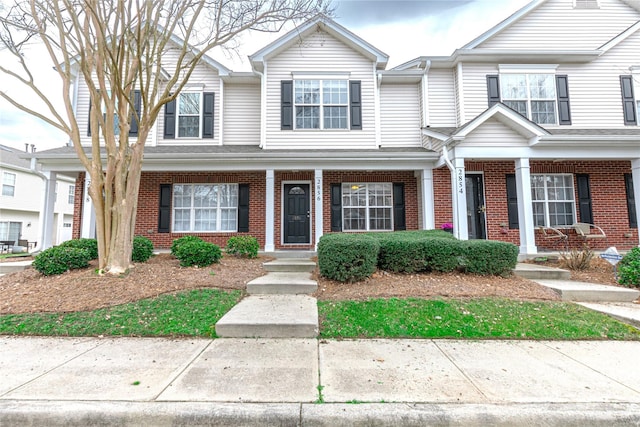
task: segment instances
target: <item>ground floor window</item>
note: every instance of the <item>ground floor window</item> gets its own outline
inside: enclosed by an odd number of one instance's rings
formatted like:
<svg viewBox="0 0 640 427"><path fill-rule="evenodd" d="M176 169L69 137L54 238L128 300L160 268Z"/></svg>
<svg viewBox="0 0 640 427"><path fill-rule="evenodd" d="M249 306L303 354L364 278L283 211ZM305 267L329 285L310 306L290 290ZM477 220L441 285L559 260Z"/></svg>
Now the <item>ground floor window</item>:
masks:
<svg viewBox="0 0 640 427"><path fill-rule="evenodd" d="M16 242L20 239L22 223L20 222L12 222L4 221L0 223L0 240L5 241L9 241Z"/></svg>
<svg viewBox="0 0 640 427"><path fill-rule="evenodd" d="M342 205L343 231L372 231L393 230L392 214L393 202L393 189L391 183L342 183Z"/></svg>
<svg viewBox="0 0 640 427"><path fill-rule="evenodd" d="M173 232L188 232L193 231L204 232L227 231L237 231L238 203L238 184L175 184L173 188Z"/></svg>
<svg viewBox="0 0 640 427"><path fill-rule="evenodd" d="M543 226L557 227L570 226L576 222L573 175L569 174L531 174L531 186L533 207L534 225L538 227Z"/></svg>

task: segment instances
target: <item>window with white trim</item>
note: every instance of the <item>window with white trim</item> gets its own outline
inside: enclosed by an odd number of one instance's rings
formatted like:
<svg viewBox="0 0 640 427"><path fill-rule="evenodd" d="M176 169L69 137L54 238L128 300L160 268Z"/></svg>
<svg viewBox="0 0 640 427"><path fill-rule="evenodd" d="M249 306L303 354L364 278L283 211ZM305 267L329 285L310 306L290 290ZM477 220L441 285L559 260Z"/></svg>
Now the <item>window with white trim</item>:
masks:
<svg viewBox="0 0 640 427"><path fill-rule="evenodd" d="M74 204L75 192L75 185L69 185L68 202L68 204Z"/></svg>
<svg viewBox="0 0 640 427"><path fill-rule="evenodd" d="M16 174L8 172L3 172L2 191L2 196L15 197Z"/></svg>
<svg viewBox="0 0 640 427"><path fill-rule="evenodd" d="M201 92L181 92L177 98L177 118L176 123L177 129L176 133L179 138L201 138L201 123L202 99Z"/></svg>
<svg viewBox="0 0 640 427"><path fill-rule="evenodd" d="M393 230L392 212L393 210L393 190L392 183L342 183L342 207L343 231L374 231Z"/></svg>
<svg viewBox="0 0 640 427"><path fill-rule="evenodd" d="M500 75L501 83L500 81L501 99L503 103L532 121L539 124L557 124L556 99L556 83L554 74L518 74L506 73Z"/></svg>
<svg viewBox="0 0 640 427"><path fill-rule="evenodd" d="M17 242L21 237L21 233L22 223L20 222L16 222L2 221L0 224L0 240L7 241Z"/></svg>
<svg viewBox="0 0 640 427"><path fill-rule="evenodd" d="M238 203L238 184L174 184L173 189L173 232L204 232L237 231Z"/></svg>
<svg viewBox="0 0 640 427"><path fill-rule="evenodd" d="M294 80L295 129L348 129L349 92L348 80Z"/></svg>
<svg viewBox="0 0 640 427"><path fill-rule="evenodd" d="M531 186L533 209L534 226L540 226L561 227L573 225L576 221L576 216L573 175L571 174L531 174Z"/></svg>

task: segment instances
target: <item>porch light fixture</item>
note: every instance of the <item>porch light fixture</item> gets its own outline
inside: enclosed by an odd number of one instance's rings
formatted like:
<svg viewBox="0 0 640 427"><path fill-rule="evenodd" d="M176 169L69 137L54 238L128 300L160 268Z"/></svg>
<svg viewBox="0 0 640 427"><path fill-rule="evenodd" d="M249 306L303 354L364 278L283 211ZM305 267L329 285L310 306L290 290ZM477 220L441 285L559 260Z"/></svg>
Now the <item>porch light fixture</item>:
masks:
<svg viewBox="0 0 640 427"><path fill-rule="evenodd" d="M352 190L356 190L359 189L359 185L353 184L351 187Z"/></svg>

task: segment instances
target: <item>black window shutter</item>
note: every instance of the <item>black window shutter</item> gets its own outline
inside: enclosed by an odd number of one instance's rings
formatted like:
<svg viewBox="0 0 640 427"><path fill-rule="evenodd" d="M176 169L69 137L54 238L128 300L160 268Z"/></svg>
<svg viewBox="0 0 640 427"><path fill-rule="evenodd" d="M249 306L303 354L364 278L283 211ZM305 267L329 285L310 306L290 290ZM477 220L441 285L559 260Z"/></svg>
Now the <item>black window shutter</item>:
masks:
<svg viewBox="0 0 640 427"><path fill-rule="evenodd" d="M624 125L636 125L636 116L634 95L633 88L633 80L631 75L620 76L622 98L624 118Z"/></svg>
<svg viewBox="0 0 640 427"><path fill-rule="evenodd" d="M172 190L172 184L160 184L159 210L158 223L158 233L170 233L171 204Z"/></svg>
<svg viewBox="0 0 640 427"><path fill-rule="evenodd" d="M578 202L580 217L580 222L592 224L593 222L592 209L592 205L590 192L589 175L587 174L576 174L577 185L578 195Z"/></svg>
<svg viewBox="0 0 640 427"><path fill-rule="evenodd" d="M281 83L281 130L293 130L293 80L282 80Z"/></svg>
<svg viewBox="0 0 640 427"><path fill-rule="evenodd" d="M516 179L514 174L507 174L506 177L507 202L508 210L508 221L510 229L519 229L518 206L517 194Z"/></svg>
<svg viewBox="0 0 640 427"><path fill-rule="evenodd" d="M406 230L406 223L405 202L404 183L393 183L393 204L394 226L394 231Z"/></svg>
<svg viewBox="0 0 640 427"><path fill-rule="evenodd" d="M214 138L214 104L215 94L212 92L205 92L203 95L203 129L202 138Z"/></svg>
<svg viewBox="0 0 640 427"><path fill-rule="evenodd" d="M361 81L357 80L349 81L350 103L350 110L351 130L362 130L362 117L361 94Z"/></svg>
<svg viewBox="0 0 640 427"><path fill-rule="evenodd" d="M497 103L501 102L500 93L499 75L487 75L486 77L487 81L487 85L488 105L490 107Z"/></svg>
<svg viewBox="0 0 640 427"><path fill-rule="evenodd" d="M630 174L624 174L626 191L629 222L629 228L638 228L637 214L636 210L635 201L635 196L633 184L632 175Z"/></svg>
<svg viewBox="0 0 640 427"><path fill-rule="evenodd" d="M338 232L342 231L342 223L341 184L337 183L338 184L331 184L331 232Z"/></svg>
<svg viewBox="0 0 640 427"><path fill-rule="evenodd" d="M238 232L249 232L249 184L239 184L238 212Z"/></svg>
<svg viewBox="0 0 640 427"><path fill-rule="evenodd" d="M138 118L140 114L141 110L141 93L138 89L133 92L133 103L135 111L131 113L130 125L129 136L138 136Z"/></svg>
<svg viewBox="0 0 640 427"><path fill-rule="evenodd" d="M569 101L568 80L568 75L556 75L556 86L558 106L559 125L571 125L570 105Z"/></svg>
<svg viewBox="0 0 640 427"><path fill-rule="evenodd" d="M176 100L173 100L165 104L164 125L164 139L175 139L176 115Z"/></svg>

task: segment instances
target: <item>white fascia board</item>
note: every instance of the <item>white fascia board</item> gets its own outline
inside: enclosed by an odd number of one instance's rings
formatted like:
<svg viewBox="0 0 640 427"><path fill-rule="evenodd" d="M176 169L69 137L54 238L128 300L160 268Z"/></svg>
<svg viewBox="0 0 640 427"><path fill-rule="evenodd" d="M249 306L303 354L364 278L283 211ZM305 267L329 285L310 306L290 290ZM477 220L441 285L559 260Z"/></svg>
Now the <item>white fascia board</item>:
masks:
<svg viewBox="0 0 640 427"><path fill-rule="evenodd" d="M502 31L539 6L547 0L534 0L501 22L462 47L465 49L471 49L475 48L482 43Z"/></svg>
<svg viewBox="0 0 640 427"><path fill-rule="evenodd" d="M510 127L528 138L534 136L541 136L550 134L546 130L525 118L502 104L499 103L486 110L474 119L459 131L452 135L453 139L460 138L464 138L488 120L494 117L502 123Z"/></svg>
<svg viewBox="0 0 640 427"><path fill-rule="evenodd" d="M526 73L527 74L555 74L559 65L560 64L498 64L498 70L500 74Z"/></svg>
<svg viewBox="0 0 640 427"><path fill-rule="evenodd" d="M557 146L537 147L470 147L458 146L452 149L456 157L461 157L466 159L483 160L514 160L520 158L529 158L533 160L554 160L558 161L567 160L591 160L595 161L618 160L630 160L638 157L637 151L637 147L612 148L610 145L584 145L571 147Z"/></svg>
<svg viewBox="0 0 640 427"><path fill-rule="evenodd" d="M422 132L423 135L437 139L441 141L445 141L449 139L449 135L434 131L428 128L424 128L423 127Z"/></svg>
<svg viewBox="0 0 640 427"><path fill-rule="evenodd" d="M445 57L432 57L428 58L431 62L431 68L449 68L453 67L460 62L480 62L501 63L520 62L545 64L554 63L587 63L596 59L602 55L602 50L524 50L502 49L457 49L451 56Z"/></svg>
<svg viewBox="0 0 640 427"><path fill-rule="evenodd" d="M599 49L604 53L606 52L636 32L640 29L640 21L638 21L606 43L602 45Z"/></svg>

